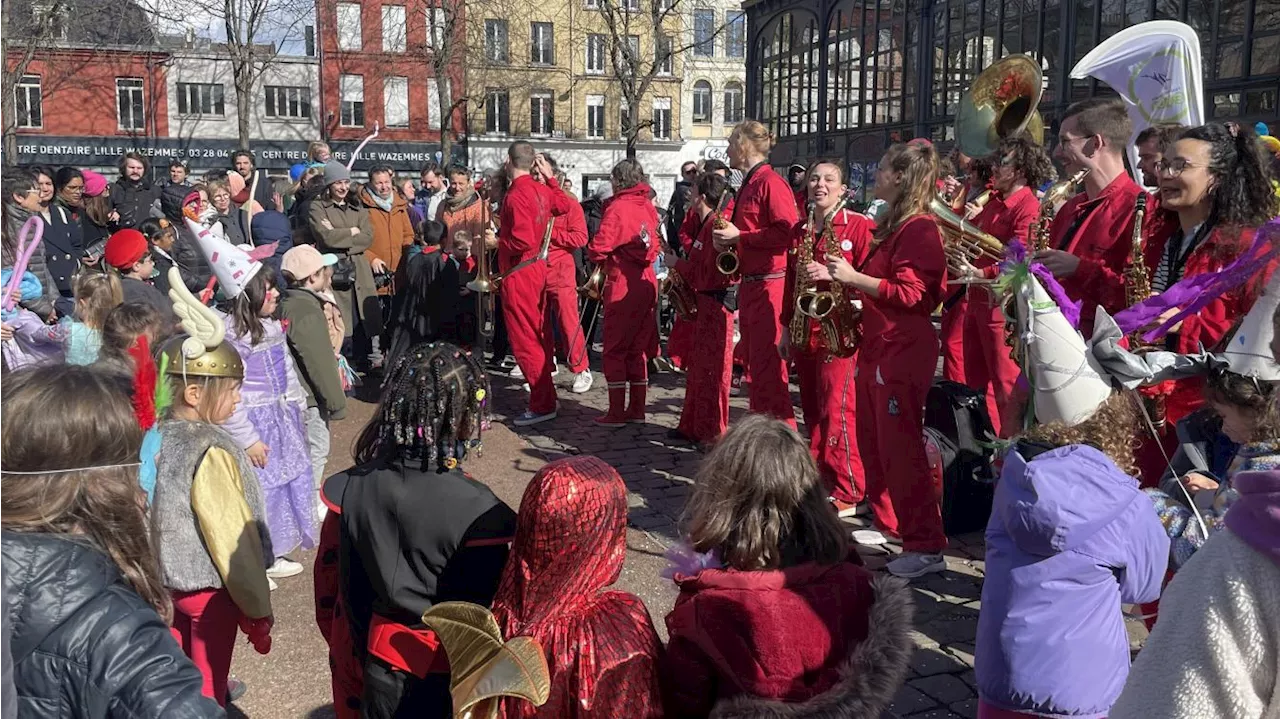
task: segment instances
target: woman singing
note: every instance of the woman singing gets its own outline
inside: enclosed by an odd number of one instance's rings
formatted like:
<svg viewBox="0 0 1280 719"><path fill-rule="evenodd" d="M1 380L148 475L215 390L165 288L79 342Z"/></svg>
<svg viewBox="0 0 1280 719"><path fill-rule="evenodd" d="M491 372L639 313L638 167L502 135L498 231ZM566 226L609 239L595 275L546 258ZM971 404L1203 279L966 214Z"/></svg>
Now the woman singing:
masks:
<svg viewBox="0 0 1280 719"><path fill-rule="evenodd" d="M932 381L939 354L939 340L929 317L940 301L945 288L946 262L940 234L927 208L935 192L938 158L932 146L899 144L891 147L881 160L875 178L875 196L885 202L864 269L858 271L843 257L828 260L830 277L856 292L863 302L863 339L859 352L856 380L859 448L867 471L867 491L879 530L855 531L854 540L866 544L884 544L886 535L901 536L904 553L886 566L896 576L911 578L946 569L942 552L948 543L942 525L938 491L932 481L922 439L925 398Z"/></svg>
<svg viewBox="0 0 1280 719"><path fill-rule="evenodd" d="M650 198L650 186L641 164L633 160L622 160L611 171L612 198L605 208L599 230L587 245L587 258L595 264L606 263L607 271L603 296L605 316L603 366L608 386L609 406L607 413L595 420L600 427L620 427L629 422L644 423L645 417L648 354L656 344L657 283L653 265L660 248L657 212ZM628 386L630 390L630 407L626 407Z"/></svg>
<svg viewBox="0 0 1280 719"><path fill-rule="evenodd" d="M697 224L692 233L694 239L686 246L687 256L674 265L675 270L696 293L697 314L692 326L691 336L698 338L687 355L685 396L679 426L671 432L672 439L681 439L703 444L716 441L728 426L733 326L732 311L724 304L732 286L732 278L716 270L716 251L711 235L716 219L715 209L730 190L726 178L710 172L700 177L690 199L690 217L696 218Z"/></svg>
<svg viewBox="0 0 1280 719"><path fill-rule="evenodd" d="M856 435L855 356L841 357L832 353L833 348L825 346L818 321L795 317L795 285L803 274L812 288L820 292L834 289L825 262L828 255L838 255L854 266L859 266L869 251L874 224L864 216L844 208L835 211L847 189L842 167L836 163L819 161L812 166L807 175L807 191L812 210L807 221L798 223L793 233L793 253L782 317L784 328L779 352L793 360L800 386L801 402L811 449L830 500L841 516L853 516L866 494L865 478ZM803 320L806 340L801 346L793 346L789 326ZM805 267L798 266L802 251L811 246L810 260ZM833 310L829 317L841 314Z"/></svg>

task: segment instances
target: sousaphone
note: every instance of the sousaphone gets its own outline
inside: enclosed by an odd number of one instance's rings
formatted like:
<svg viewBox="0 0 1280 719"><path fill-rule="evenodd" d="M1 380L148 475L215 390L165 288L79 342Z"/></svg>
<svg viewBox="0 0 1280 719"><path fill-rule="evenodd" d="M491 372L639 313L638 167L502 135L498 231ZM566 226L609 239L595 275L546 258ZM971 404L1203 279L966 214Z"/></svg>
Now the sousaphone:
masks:
<svg viewBox="0 0 1280 719"><path fill-rule="evenodd" d="M1016 54L998 60L982 71L962 97L956 110L955 130L956 146L969 157L985 157L995 152L1000 140L1025 131L1036 144L1043 145L1044 123L1037 109L1043 89L1042 70L1034 59L1026 55Z"/></svg>

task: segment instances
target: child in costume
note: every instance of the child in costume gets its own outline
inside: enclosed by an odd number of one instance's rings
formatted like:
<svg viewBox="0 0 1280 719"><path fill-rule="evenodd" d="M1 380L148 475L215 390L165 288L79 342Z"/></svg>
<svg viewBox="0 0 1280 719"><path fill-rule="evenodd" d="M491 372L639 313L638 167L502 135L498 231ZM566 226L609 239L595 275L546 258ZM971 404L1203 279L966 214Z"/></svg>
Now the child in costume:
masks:
<svg viewBox="0 0 1280 719"><path fill-rule="evenodd" d="M540 708L515 700L504 700L505 719L583 719L619 716L622 706L626 717L637 719L663 716L660 685L661 644L643 601L630 593L609 589L619 578L626 552L626 489L618 472L600 459L587 456L563 459L546 464L533 476L522 497L513 548L492 606L504 637L527 636L541 644L550 670L550 697Z"/></svg>
<svg viewBox="0 0 1280 719"><path fill-rule="evenodd" d="M227 681L238 628L246 633L258 652L269 652L272 612L266 567L272 563L271 540L266 528L264 497L253 466L243 449L220 425L229 420L239 399L245 365L233 346L224 340L225 328L218 313L202 305L187 291L176 268L170 270L171 290L177 297L175 308L190 336L178 336L165 343L160 352L161 385L169 396L156 401L162 450L156 455L157 482L151 512L166 587L174 594L174 629L185 651L204 676L204 693L223 705L227 694Z"/></svg>
<svg viewBox="0 0 1280 719"><path fill-rule="evenodd" d="M1035 417L1040 424L1016 439L1005 456L986 533L986 571L975 653L980 717L996 719L1042 716L1104 717L1121 691L1129 666L1129 645L1120 604L1148 602L1158 597L1167 562L1170 543L1137 481L1132 442L1138 431L1136 395L1112 393L1112 380L1055 301L1034 276L1022 272L1014 286L1023 371L1033 389ZM1099 309L1099 323L1111 320Z"/></svg>
<svg viewBox="0 0 1280 719"><path fill-rule="evenodd" d="M29 272L23 272L18 290L17 303L0 311L0 320L14 331L13 338L2 343L4 365L9 372L31 365L62 362L64 358L64 347L69 335L69 324L50 324L23 304L42 303L52 310L52 305L44 301L42 286L35 275ZM7 268L0 272L0 286L7 289L12 281L14 271Z"/></svg>
<svg viewBox="0 0 1280 719"><path fill-rule="evenodd" d="M459 466L470 452L478 452L487 392L486 375L475 359L452 344L439 343L418 346L402 354L390 368L381 404L355 443L356 467L326 479L321 495L328 508L316 573L317 618L330 643L336 706L342 718L357 710L370 718L401 716L443 717L452 715L448 663L434 634L421 622L424 612L442 601L466 601L486 606L492 601L515 528L515 513L482 484L470 478ZM331 539L337 539L338 575L318 563L333 558ZM349 694L363 681L362 700Z"/></svg>
<svg viewBox="0 0 1280 719"><path fill-rule="evenodd" d="M101 330L107 314L115 307L123 303L123 291L119 278L112 273L84 271L75 276L73 288L75 300L75 319L70 322L65 351L67 364L88 365L96 361L101 343Z"/></svg>
<svg viewBox="0 0 1280 719"><path fill-rule="evenodd" d="M913 645L910 637L912 602L904 580L871 574L849 546L847 533L832 510L814 460L804 440L783 421L752 414L729 428L700 468L684 519L695 562L684 559L672 575L681 592L666 621L670 636L666 653L667 717L746 716L783 716L782 711L836 717L878 717L904 680Z"/></svg>

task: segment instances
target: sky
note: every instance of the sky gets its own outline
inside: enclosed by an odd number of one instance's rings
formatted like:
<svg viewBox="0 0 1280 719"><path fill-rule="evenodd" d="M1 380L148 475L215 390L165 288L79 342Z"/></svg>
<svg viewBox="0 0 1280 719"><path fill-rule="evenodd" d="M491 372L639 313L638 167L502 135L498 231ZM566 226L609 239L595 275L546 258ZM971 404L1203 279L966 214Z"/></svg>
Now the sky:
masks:
<svg viewBox="0 0 1280 719"><path fill-rule="evenodd" d="M227 2L236 2L247 8L254 3L265 4L267 20L263 24L256 40L263 43L268 42L276 44L284 54L303 54L305 50L304 27L314 24L315 2L304 0L137 0L156 20L162 34L182 35L190 28L197 36L219 42L226 40L224 16Z"/></svg>

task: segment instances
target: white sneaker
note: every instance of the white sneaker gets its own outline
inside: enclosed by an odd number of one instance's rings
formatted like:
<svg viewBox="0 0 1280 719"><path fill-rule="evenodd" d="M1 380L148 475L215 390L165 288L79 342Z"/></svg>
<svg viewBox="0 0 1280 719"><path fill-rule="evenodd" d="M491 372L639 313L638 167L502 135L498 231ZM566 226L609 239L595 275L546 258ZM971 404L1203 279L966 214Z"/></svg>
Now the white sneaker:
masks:
<svg viewBox="0 0 1280 719"><path fill-rule="evenodd" d="M591 388L593 384L593 375L590 368L579 373L575 376L572 388L572 393L581 394L588 392Z"/></svg>
<svg viewBox="0 0 1280 719"><path fill-rule="evenodd" d="M886 569L893 575L904 578L917 578L931 572L940 572L946 570L945 558L940 554L928 554L909 552L901 555L887 564Z"/></svg>
<svg viewBox="0 0 1280 719"><path fill-rule="evenodd" d="M871 529L854 530L851 535L854 542L863 546L880 546L888 543L888 539L880 530Z"/></svg>
<svg viewBox="0 0 1280 719"><path fill-rule="evenodd" d="M327 506L322 501L317 504L317 517L322 523L325 519L329 510Z"/></svg>
<svg viewBox="0 0 1280 719"><path fill-rule="evenodd" d="M512 421L514 425L521 427L534 425L555 419L558 415L556 409L543 414L536 414L531 411L526 411Z"/></svg>
<svg viewBox="0 0 1280 719"><path fill-rule="evenodd" d="M518 364L509 372L508 376L513 379L524 379L525 376Z"/></svg>
<svg viewBox="0 0 1280 719"><path fill-rule="evenodd" d="M301 564L293 561L285 557L278 557L272 566L267 569L266 573L269 578L285 578L295 576L303 572L304 568Z"/></svg>
<svg viewBox="0 0 1280 719"><path fill-rule="evenodd" d="M278 584L272 578L268 577L268 583L269 591L274 591L278 589Z"/></svg>
<svg viewBox="0 0 1280 719"><path fill-rule="evenodd" d="M553 370L551 374L552 377L558 376L560 372L560 368L557 362L553 362Z"/></svg>

